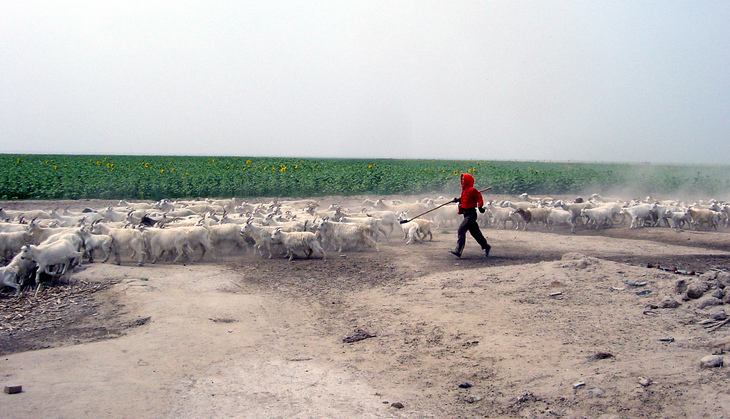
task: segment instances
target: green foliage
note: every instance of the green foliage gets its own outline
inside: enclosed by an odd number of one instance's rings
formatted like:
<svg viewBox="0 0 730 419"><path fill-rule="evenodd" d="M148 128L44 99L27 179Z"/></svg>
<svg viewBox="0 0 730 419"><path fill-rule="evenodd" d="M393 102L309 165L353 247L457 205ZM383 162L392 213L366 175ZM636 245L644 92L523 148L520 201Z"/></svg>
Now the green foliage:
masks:
<svg viewBox="0 0 730 419"><path fill-rule="evenodd" d="M726 166L669 166L575 163L367 159L316 159L228 157L58 155L0 155L0 200L34 199L149 199L199 197L245 197L268 196L287 197L372 194L415 194L448 191L459 193L459 173L472 173L478 187L493 186L493 194L558 194L596 192L603 193L624 188L638 194L658 194L682 191L713 197L725 193L730 185L730 168Z"/></svg>

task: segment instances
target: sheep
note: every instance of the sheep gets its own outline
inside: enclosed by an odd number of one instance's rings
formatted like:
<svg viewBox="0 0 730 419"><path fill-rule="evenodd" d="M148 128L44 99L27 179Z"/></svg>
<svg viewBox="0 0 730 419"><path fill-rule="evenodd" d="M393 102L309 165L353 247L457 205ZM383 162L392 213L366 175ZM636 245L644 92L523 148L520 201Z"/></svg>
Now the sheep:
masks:
<svg viewBox="0 0 730 419"><path fill-rule="evenodd" d="M406 244L423 241L428 235L429 241L433 240L432 228L433 222L429 220L418 218L409 221L400 225L404 233L404 239L408 239Z"/></svg>
<svg viewBox="0 0 730 419"><path fill-rule="evenodd" d="M42 210L32 210L22 211L8 210L0 208L0 219L5 220L37 219L39 220L44 219L44 220L53 219L49 212Z"/></svg>
<svg viewBox="0 0 730 419"><path fill-rule="evenodd" d="M513 201L503 201L500 206L505 207L507 207L515 209L529 209L537 207L534 203L525 201L511 202Z"/></svg>
<svg viewBox="0 0 730 419"><path fill-rule="evenodd" d="M41 273L43 272L50 275L59 274L51 272L50 268L57 265L61 265L60 276L63 276L67 271L70 265L73 267L73 261L80 261L84 253L77 250L74 244L67 240L60 240L49 244L41 245L24 245L19 254L21 259L26 260L32 260L38 267L36 272L34 285L38 285Z"/></svg>
<svg viewBox="0 0 730 419"><path fill-rule="evenodd" d="M720 213L709 209L698 209L690 207L684 212L691 220L690 224L694 229L699 230L702 226L706 226L707 230L714 228L716 230L720 220Z"/></svg>
<svg viewBox="0 0 730 419"><path fill-rule="evenodd" d="M523 230L527 230L526 229L529 223L530 224L537 226L541 224L547 227L547 221L550 210L549 208L539 207L535 208L531 208L526 210L520 209L514 210L515 214L520 215L524 222Z"/></svg>
<svg viewBox="0 0 730 419"><path fill-rule="evenodd" d="M285 221L277 220L274 214L270 214L263 220L262 224L266 226L281 227L285 231L305 231L306 226L306 222L296 221Z"/></svg>
<svg viewBox="0 0 730 419"><path fill-rule="evenodd" d="M282 244L286 250L286 255L291 262L298 252L304 252L309 259L315 253L322 256L323 260L326 260L326 254L317 239L315 233L309 232L286 232L279 228L275 228L271 235L272 242Z"/></svg>
<svg viewBox="0 0 730 419"><path fill-rule="evenodd" d="M244 237L241 233L242 225L234 223L206 226L209 232L210 242L214 249L218 249L224 245L233 245L239 249L245 249L247 244Z"/></svg>
<svg viewBox="0 0 730 419"><path fill-rule="evenodd" d="M28 228L26 224L14 223L0 222L0 232L6 232L27 231Z"/></svg>
<svg viewBox="0 0 730 419"><path fill-rule="evenodd" d="M128 209L139 210L146 210L153 209L153 204L138 202L140 203L132 203L125 200L120 200L117 205L117 207L120 207Z"/></svg>
<svg viewBox="0 0 730 419"><path fill-rule="evenodd" d="M110 235L113 240L113 244L112 248L114 253L117 265L121 265L120 250L131 250L133 258L136 254L138 258L137 266L143 266L146 253L146 247L144 238L140 230L136 229L127 229L110 227L102 223L97 222L91 225L91 233L96 234L103 234Z"/></svg>
<svg viewBox="0 0 730 419"><path fill-rule="evenodd" d="M193 262L192 254L193 250L190 245L187 232L181 229L168 229L146 228L141 232L147 245L148 252L151 258L150 263L155 264L158 257L160 257L166 252L170 253L175 252L176 256L172 263L176 263L184 256L189 262Z"/></svg>
<svg viewBox="0 0 730 419"><path fill-rule="evenodd" d="M561 200L555 202L554 207L559 207L573 214L572 222L575 224L582 223L582 218L581 213L582 209L587 208L593 208L594 204L591 202L585 202L580 199L581 202L567 203ZM578 201L578 199L575 200Z"/></svg>
<svg viewBox="0 0 730 419"><path fill-rule="evenodd" d="M209 230L202 226L191 226L189 227L177 227L187 233L189 246L192 250L190 255L191 263L193 254L198 247L199 247L203 250L199 259L200 262L208 251L214 260L218 260L211 242Z"/></svg>
<svg viewBox="0 0 730 419"><path fill-rule="evenodd" d="M406 240L406 245L413 243L422 241L422 237L420 235L419 231L420 227L418 223L411 221L400 224L402 230L404 234L402 239Z"/></svg>
<svg viewBox="0 0 730 419"><path fill-rule="evenodd" d="M522 219L517 223L517 230L521 225L524 232L527 226L532 220L532 215L529 209L518 208L509 213L509 217L517 219L516 216L518 216Z"/></svg>
<svg viewBox="0 0 730 419"><path fill-rule="evenodd" d="M611 227L613 226L613 217L614 213L612 207L599 207L595 208L583 208L580 214L587 219L586 225L590 224L595 225L596 230L602 226Z"/></svg>
<svg viewBox="0 0 730 419"><path fill-rule="evenodd" d="M16 295L18 295L25 280L30 278L36 265L32 260L26 260L21 257L19 252L10 262L7 266L0 268L0 285L15 288L16 292Z"/></svg>
<svg viewBox="0 0 730 419"><path fill-rule="evenodd" d="M374 247L376 251L379 251L378 245L373 238L369 227L359 223L342 223L330 221L329 219L322 219L315 224L315 228L319 236L327 243L331 243L338 253L348 249L356 249L362 244Z"/></svg>
<svg viewBox="0 0 730 419"><path fill-rule="evenodd" d="M631 218L631 223L629 228L632 229L638 228L640 222L642 227L646 221L653 220L652 215L652 210L653 204L641 204L637 205L624 208L621 212L623 214L628 214Z"/></svg>
<svg viewBox="0 0 730 419"><path fill-rule="evenodd" d="M380 225L389 227L388 235L392 234L393 230L399 225L399 220L397 215L395 212L386 210L377 210L373 211L368 211L362 212L369 216L376 217L380 219Z"/></svg>
<svg viewBox="0 0 730 419"><path fill-rule="evenodd" d="M29 234L32 236L35 243L39 244L45 241L49 237L56 234L70 231L73 229L70 227L43 227L34 219L28 224L26 228Z"/></svg>
<svg viewBox="0 0 730 419"><path fill-rule="evenodd" d="M571 227L570 233L575 233L574 215L571 211L567 211L561 208L552 208L549 212L547 220L548 231L554 231L555 226L565 224L572 226Z"/></svg>
<svg viewBox="0 0 730 419"><path fill-rule="evenodd" d="M108 207L104 210L97 213L101 216L101 221L114 222L123 222L126 218L126 212L120 212L115 210L111 207Z"/></svg>
<svg viewBox="0 0 730 419"><path fill-rule="evenodd" d="M251 219L241 227L241 234L250 237L254 242L254 249L259 251L262 257L264 256L264 249L267 251L269 260L273 257L273 253L272 248L274 248L274 244L271 239L271 235L277 227L263 226L254 224Z"/></svg>
<svg viewBox="0 0 730 419"><path fill-rule="evenodd" d="M500 230L500 226L506 230L506 224L508 221L512 222L512 227L519 228L520 223L522 219L518 214L514 214L514 210L510 207L506 207L494 206L492 202L490 202L486 205L488 210L491 214L493 219L496 223L496 228Z"/></svg>
<svg viewBox="0 0 730 419"><path fill-rule="evenodd" d="M429 237L429 241L433 240L432 228L433 224L433 221L420 218L416 218L409 221L419 224L419 233L424 240L427 235Z"/></svg>
<svg viewBox="0 0 730 419"><path fill-rule="evenodd" d="M671 219L671 227L673 228L680 229L684 228L685 224L689 225L691 221L689 217L685 211L670 211L669 219Z"/></svg>
<svg viewBox="0 0 730 419"><path fill-rule="evenodd" d="M12 259L21 250L24 245L34 243L33 237L26 231L18 231L14 232L0 232L0 257L3 261Z"/></svg>
<svg viewBox="0 0 730 419"><path fill-rule="evenodd" d="M387 204L381 199L375 202L374 208L378 210L382 210L391 211L397 214L398 213L403 212L419 214L431 209L419 202L411 204Z"/></svg>
<svg viewBox="0 0 730 419"><path fill-rule="evenodd" d="M101 250L104 254L104 258L101 263L106 263L113 252L113 240L112 236L104 234L93 234L87 229L85 228L80 231L84 241L84 246L86 250L90 264L94 262L94 252L97 250Z"/></svg>
<svg viewBox="0 0 730 419"><path fill-rule="evenodd" d="M428 219L432 220L436 226L459 226L461 216L459 215L457 210L452 206L445 206L435 210L428 215Z"/></svg>
<svg viewBox="0 0 730 419"><path fill-rule="evenodd" d="M537 197L532 197L527 194L528 193L523 193L517 198L523 201L530 202L534 204L540 204L544 205L553 202L553 198L551 197L545 197L541 198Z"/></svg>
<svg viewBox="0 0 730 419"><path fill-rule="evenodd" d="M360 223L365 225L369 227L374 239L379 240L381 236L388 237L388 233L382 226L380 218L371 216L342 216L341 213L337 213L331 218L335 221L345 223Z"/></svg>
<svg viewBox="0 0 730 419"><path fill-rule="evenodd" d="M663 221L666 227L670 227L669 220L671 218L673 210L679 209L675 207L670 207L663 205L654 204L652 208L652 214L653 220L652 227L658 227Z"/></svg>

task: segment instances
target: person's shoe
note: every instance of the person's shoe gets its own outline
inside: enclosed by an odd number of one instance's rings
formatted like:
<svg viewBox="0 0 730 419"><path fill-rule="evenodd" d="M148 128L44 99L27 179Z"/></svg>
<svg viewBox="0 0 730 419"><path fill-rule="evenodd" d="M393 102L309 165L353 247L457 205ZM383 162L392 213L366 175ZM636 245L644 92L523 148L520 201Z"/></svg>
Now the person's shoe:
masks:
<svg viewBox="0 0 730 419"><path fill-rule="evenodd" d="M489 257L490 249L491 251L491 247L488 243L487 246L484 250L485 250L485 256L488 257Z"/></svg>
<svg viewBox="0 0 730 419"><path fill-rule="evenodd" d="M461 257L461 254L453 250L452 250L448 252L452 253L451 254L459 258Z"/></svg>

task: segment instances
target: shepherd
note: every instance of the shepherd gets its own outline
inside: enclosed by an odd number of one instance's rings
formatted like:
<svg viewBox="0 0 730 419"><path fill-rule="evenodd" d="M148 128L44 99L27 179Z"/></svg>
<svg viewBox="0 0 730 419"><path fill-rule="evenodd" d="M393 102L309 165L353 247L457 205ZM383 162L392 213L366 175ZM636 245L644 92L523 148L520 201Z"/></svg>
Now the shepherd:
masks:
<svg viewBox="0 0 730 419"><path fill-rule="evenodd" d="M462 173L460 177L462 190L460 198L454 198L452 202L458 203L458 214L463 214L464 218L457 231L457 240L456 249L449 252L460 259L465 246L466 236L468 230L470 233L485 252L487 258L490 252L491 247L483 235L477 223L477 207L481 214L485 212L484 204L482 195L474 186L474 179L470 174Z"/></svg>

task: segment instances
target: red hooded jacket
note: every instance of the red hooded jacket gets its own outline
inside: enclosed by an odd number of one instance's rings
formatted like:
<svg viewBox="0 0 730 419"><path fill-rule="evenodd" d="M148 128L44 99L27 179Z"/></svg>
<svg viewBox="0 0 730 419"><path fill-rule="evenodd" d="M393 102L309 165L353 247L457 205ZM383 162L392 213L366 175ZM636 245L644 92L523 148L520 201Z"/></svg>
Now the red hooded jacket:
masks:
<svg viewBox="0 0 730 419"><path fill-rule="evenodd" d="M462 214L467 209L471 209L484 206L482 194L477 189L473 187L474 179L470 174L461 174L461 179L462 193L459 201L458 214Z"/></svg>

